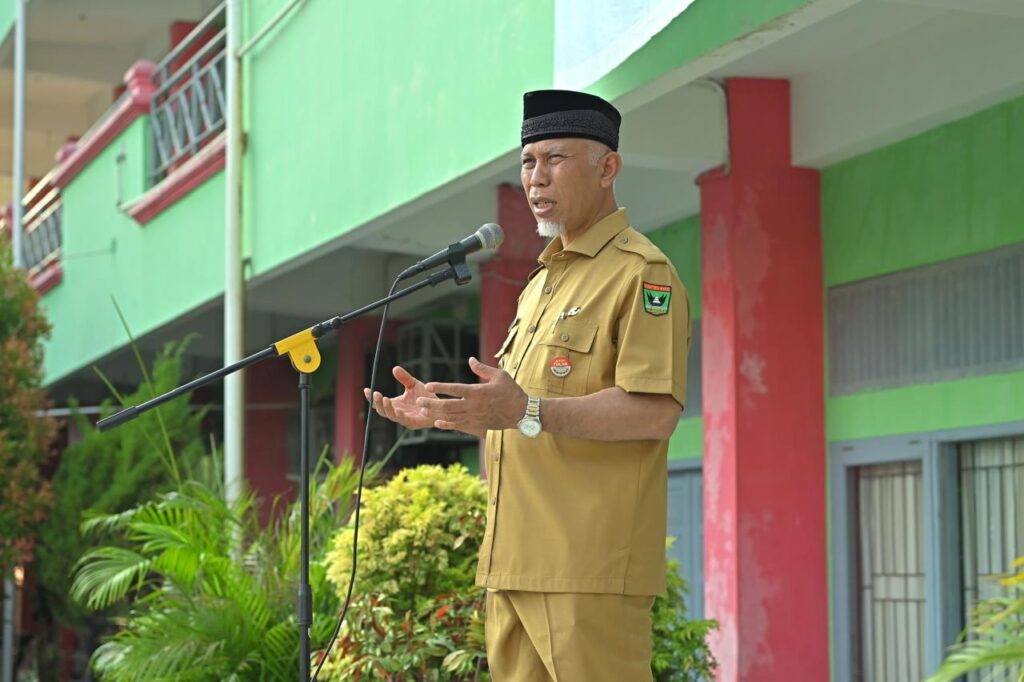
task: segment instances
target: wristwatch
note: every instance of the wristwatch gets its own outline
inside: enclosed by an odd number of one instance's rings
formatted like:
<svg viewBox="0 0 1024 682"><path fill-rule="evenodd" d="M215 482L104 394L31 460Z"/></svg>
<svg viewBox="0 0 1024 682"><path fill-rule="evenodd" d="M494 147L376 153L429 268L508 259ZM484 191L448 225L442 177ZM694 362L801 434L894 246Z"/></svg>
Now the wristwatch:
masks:
<svg viewBox="0 0 1024 682"><path fill-rule="evenodd" d="M540 418L540 397L534 396L528 396L528 399L525 416L517 423L517 430L524 436L531 438L535 438L542 432L542 426Z"/></svg>

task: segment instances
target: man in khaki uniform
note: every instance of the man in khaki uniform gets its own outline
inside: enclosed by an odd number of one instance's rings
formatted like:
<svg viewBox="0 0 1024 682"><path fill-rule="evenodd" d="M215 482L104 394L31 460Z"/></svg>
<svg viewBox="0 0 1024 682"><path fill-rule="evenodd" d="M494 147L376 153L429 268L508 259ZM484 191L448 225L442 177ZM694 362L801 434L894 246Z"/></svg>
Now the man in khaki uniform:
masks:
<svg viewBox="0 0 1024 682"><path fill-rule="evenodd" d="M368 396L378 413L410 428L455 429L486 438L489 499L487 526L480 553L476 583L487 588L487 646L489 667L496 682L631 682L651 679L651 604L665 586L667 443L683 408L691 330L688 298L674 267L648 239L631 227L625 210L617 207L612 187L623 162L617 152L620 115L607 101L584 93L540 90L524 96L522 183L542 235L552 237L519 300L518 309L494 367L469 359L480 384L422 383L397 366L393 373L406 390L400 397Z"/></svg>

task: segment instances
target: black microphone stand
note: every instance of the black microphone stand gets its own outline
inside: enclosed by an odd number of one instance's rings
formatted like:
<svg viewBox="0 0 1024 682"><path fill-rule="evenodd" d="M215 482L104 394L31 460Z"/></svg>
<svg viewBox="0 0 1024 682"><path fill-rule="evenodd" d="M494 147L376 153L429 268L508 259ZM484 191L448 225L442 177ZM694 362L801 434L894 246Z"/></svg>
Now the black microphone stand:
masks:
<svg viewBox="0 0 1024 682"><path fill-rule="evenodd" d="M283 339L264 349L239 361L203 376L137 406L129 407L99 421L96 426L102 431L113 428L175 398L244 368L273 357L288 354L293 366L299 373L300 414L301 524L300 549L300 570L297 607L297 620L300 641L299 662L300 682L310 682L310 628L312 624L312 592L309 580L309 462L308 426L309 422L311 375L319 367L321 359L316 340L339 328L348 321L429 286L433 287L452 278L459 286L471 281L471 273L465 261L465 248L460 244L453 244L448 260L450 266L445 270L431 275L413 285L349 313L331 318Z"/></svg>

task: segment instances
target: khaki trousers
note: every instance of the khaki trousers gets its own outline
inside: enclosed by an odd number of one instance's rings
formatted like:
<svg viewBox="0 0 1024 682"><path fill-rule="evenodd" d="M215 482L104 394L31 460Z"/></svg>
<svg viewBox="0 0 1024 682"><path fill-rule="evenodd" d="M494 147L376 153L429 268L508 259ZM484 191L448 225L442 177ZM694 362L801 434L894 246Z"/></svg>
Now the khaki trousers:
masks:
<svg viewBox="0 0 1024 682"><path fill-rule="evenodd" d="M486 645L489 668L494 682L646 682L652 681L651 669L652 641L650 610L654 601L654 596L631 596L610 594L554 593L494 590L488 589L486 597Z"/></svg>

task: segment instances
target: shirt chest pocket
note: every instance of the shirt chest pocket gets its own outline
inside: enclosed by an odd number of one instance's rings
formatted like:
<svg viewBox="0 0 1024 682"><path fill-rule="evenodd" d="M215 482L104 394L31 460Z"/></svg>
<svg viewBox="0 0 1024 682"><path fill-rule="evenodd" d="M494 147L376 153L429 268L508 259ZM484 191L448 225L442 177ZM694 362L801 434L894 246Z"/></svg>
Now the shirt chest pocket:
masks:
<svg viewBox="0 0 1024 682"><path fill-rule="evenodd" d="M559 320L551 332L537 338L532 351L535 355L528 387L558 394L576 396L586 394L593 356L593 346L598 330L598 326L581 321L571 320Z"/></svg>
<svg viewBox="0 0 1024 682"><path fill-rule="evenodd" d="M519 318L517 317L510 325L508 329L508 334L497 353L495 353L493 357L498 360L498 368L504 368L506 363L507 355L510 352L511 346L517 334L519 325Z"/></svg>

